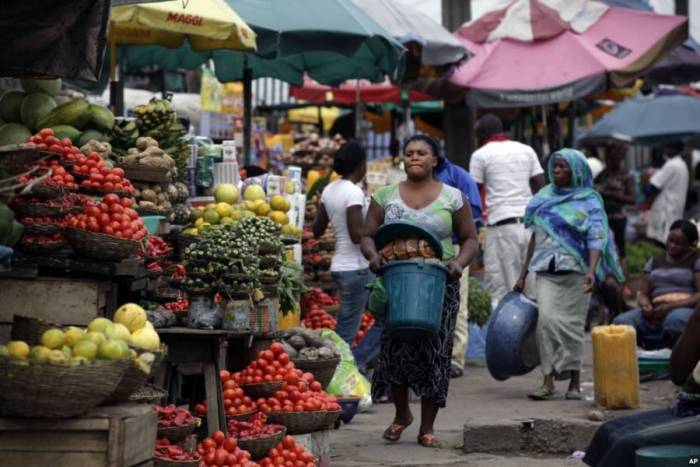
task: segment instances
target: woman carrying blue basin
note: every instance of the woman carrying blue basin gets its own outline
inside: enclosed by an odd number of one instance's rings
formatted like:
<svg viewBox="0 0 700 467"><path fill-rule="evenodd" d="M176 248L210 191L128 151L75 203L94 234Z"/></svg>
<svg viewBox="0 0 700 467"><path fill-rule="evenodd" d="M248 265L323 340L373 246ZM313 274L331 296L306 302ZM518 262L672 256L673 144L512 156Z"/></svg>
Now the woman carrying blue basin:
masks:
<svg viewBox="0 0 700 467"><path fill-rule="evenodd" d="M409 405L409 387L421 398L421 423L418 439L419 444L426 447L440 447L440 442L434 435L433 425L439 408L446 406L454 329L459 306L459 281L463 270L475 258L478 248L476 233L469 202L461 192L436 180L434 174L440 156L437 141L421 134L408 139L404 147L404 163L407 181L381 188L374 193L366 220L361 246L372 270L378 273L385 262L374 244L375 234L382 225L397 221L410 221L435 234L440 240L448 273L443 302L441 325L438 334L415 341L405 340L384 330L381 341L381 351L373 378L372 391L375 398L390 391L396 412L393 422L384 432L383 437L390 441L398 441L402 433L414 420ZM452 240L453 232L457 236L460 246L459 254L455 255Z"/></svg>
<svg viewBox="0 0 700 467"><path fill-rule="evenodd" d="M536 289L538 308L537 341L544 381L541 387L528 396L535 400L548 400L556 397L555 380L557 376L570 374L570 383L565 398L576 400L581 399L580 374L586 319L592 290L597 280L602 281L609 273L620 281L624 280L615 247L610 235L608 222L601 197L594 189L591 171L584 155L578 151L564 148L552 154L548 162L548 174L550 183L533 198L526 209L525 225L533 231L523 269L514 289L522 292L528 272L536 273Z"/></svg>

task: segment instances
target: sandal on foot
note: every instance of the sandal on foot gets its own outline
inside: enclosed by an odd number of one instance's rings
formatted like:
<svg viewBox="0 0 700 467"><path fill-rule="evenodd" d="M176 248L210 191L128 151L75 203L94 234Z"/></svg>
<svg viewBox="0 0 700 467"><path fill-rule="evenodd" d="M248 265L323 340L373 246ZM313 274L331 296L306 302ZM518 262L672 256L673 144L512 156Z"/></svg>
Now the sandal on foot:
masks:
<svg viewBox="0 0 700 467"><path fill-rule="evenodd" d="M383 434L383 438L388 441L395 442L399 440L403 431L411 425L413 418L407 424L403 425L394 422L387 428Z"/></svg>
<svg viewBox="0 0 700 467"><path fill-rule="evenodd" d="M554 398L556 394L556 390L551 389L544 385L543 385L534 392L527 396L532 400L537 400L539 401L550 400Z"/></svg>
<svg viewBox="0 0 700 467"><path fill-rule="evenodd" d="M569 389L564 397L568 400L580 400L582 399L582 395L580 389Z"/></svg>
<svg viewBox="0 0 700 467"><path fill-rule="evenodd" d="M417 439L419 444L424 447L431 448L441 448L442 444L432 433L420 434Z"/></svg>

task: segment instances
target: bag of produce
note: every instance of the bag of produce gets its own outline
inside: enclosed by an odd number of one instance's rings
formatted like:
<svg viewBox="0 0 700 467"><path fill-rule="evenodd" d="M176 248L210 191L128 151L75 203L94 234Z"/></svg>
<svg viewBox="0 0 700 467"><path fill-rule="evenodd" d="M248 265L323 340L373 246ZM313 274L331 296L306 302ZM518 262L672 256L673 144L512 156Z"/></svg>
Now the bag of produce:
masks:
<svg viewBox="0 0 700 467"><path fill-rule="evenodd" d="M376 277L367 286L370 292L368 299L368 308L374 317L379 321L383 317L388 299L387 293L382 281L381 277Z"/></svg>
<svg viewBox="0 0 700 467"><path fill-rule="evenodd" d="M195 296L190 298L190 307L188 313L188 327L198 329L217 329L221 328L223 317L223 308L214 302L210 297Z"/></svg>
<svg viewBox="0 0 700 467"><path fill-rule="evenodd" d="M370 408L372 404L371 393L371 384L360 372L355 362L353 354L348 344L332 330L325 330L321 332L324 338L328 338L334 343L340 354L341 360L336 369L333 378L325 390L330 394L342 397L356 396L361 398L359 405L360 412Z"/></svg>

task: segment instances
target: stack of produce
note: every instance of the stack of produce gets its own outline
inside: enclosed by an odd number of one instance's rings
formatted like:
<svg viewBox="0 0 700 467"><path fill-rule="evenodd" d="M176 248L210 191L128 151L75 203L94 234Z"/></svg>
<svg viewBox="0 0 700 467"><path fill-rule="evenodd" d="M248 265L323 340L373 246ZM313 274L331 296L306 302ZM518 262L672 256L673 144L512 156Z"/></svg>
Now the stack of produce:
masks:
<svg viewBox="0 0 700 467"><path fill-rule="evenodd" d="M385 261L391 261L398 260L421 259L430 260L435 258L436 254L430 244L426 240L420 239L397 239L384 246L380 252Z"/></svg>
<svg viewBox="0 0 700 467"><path fill-rule="evenodd" d="M185 182L186 178L186 166L190 151L186 138L187 130L179 121L170 101L166 99L153 99L147 104L134 107L134 114L136 118L136 124L140 136L151 137L158 141L160 148L175 160L177 180Z"/></svg>
<svg viewBox="0 0 700 467"><path fill-rule="evenodd" d="M120 162L120 166L134 174L134 178L138 179L138 175L143 168L157 174L150 173L143 178L145 180L150 180L152 176L154 181L165 180L169 180L176 171L176 163L175 159L160 147L158 141L151 137L143 136L136 139L136 146L132 147L127 150L127 155L121 158Z"/></svg>
<svg viewBox="0 0 700 467"><path fill-rule="evenodd" d="M361 323L360 328L357 333L353 340L352 347L357 347L370 329L375 323L375 319L369 311L365 311L361 319Z"/></svg>
<svg viewBox="0 0 700 467"><path fill-rule="evenodd" d="M173 184L168 184L141 182L134 181L134 197L136 201L137 209L143 213L170 216L174 204L178 198L177 187Z"/></svg>
<svg viewBox="0 0 700 467"><path fill-rule="evenodd" d="M287 467L290 465L297 467L313 467L316 465L314 456L306 451L301 445L297 444L292 436L285 436L281 442L274 448L269 451L268 456L260 461L260 467Z"/></svg>
<svg viewBox="0 0 700 467"><path fill-rule="evenodd" d="M173 251L173 247L171 246L160 237L154 235L150 235L145 245L143 253L146 268L149 273L149 277L153 279L163 274L164 270L168 268L172 265L172 261L170 261L169 257Z"/></svg>
<svg viewBox="0 0 700 467"><path fill-rule="evenodd" d="M235 380L232 374L225 369L220 372L220 382L222 386L222 391L225 413L229 416L234 416L253 413L258 410L257 404L249 397L245 395L244 391ZM195 406L195 413L200 416L206 416L207 412L207 403L205 401Z"/></svg>
<svg viewBox="0 0 700 467"><path fill-rule="evenodd" d="M311 288L308 293L304 294L301 299L301 305L302 311L309 311L314 308L319 308L326 309L337 306L340 302L338 297L331 296L319 288Z"/></svg>
<svg viewBox="0 0 700 467"><path fill-rule="evenodd" d="M265 191L260 185L254 184L248 185L243 192L243 200L239 203L239 193L237 188L230 184L220 184L215 187L214 192L215 202L193 210L194 226L186 230L185 234L196 236L201 234L202 230L210 226L230 224L241 219L251 217L268 217L281 227L277 235L297 237L301 234L296 227L290 224L288 213L291 207L290 203L284 196L274 195L268 201L265 197Z"/></svg>
<svg viewBox="0 0 700 467"><path fill-rule="evenodd" d="M178 444L172 443L166 438L160 438L156 440L154 452L154 458L165 463L173 463L173 465L181 465L188 462L202 462L202 457L197 451L190 451Z"/></svg>
<svg viewBox="0 0 700 467"><path fill-rule="evenodd" d="M333 341L326 337L324 338L319 331L312 330L298 327L286 330L282 343L284 350L289 356L295 360L318 360L331 359L340 357L340 353Z"/></svg>
<svg viewBox="0 0 700 467"><path fill-rule="evenodd" d="M330 225L327 230L318 240L314 239L310 229L305 229L302 239L303 257L303 262L308 279L313 282L327 283L332 281L332 277L330 272L330 268L335 248L335 234L333 229Z"/></svg>
<svg viewBox="0 0 700 467"><path fill-rule="evenodd" d="M120 238L139 241L145 238L148 234L143 222L139 217L138 213L133 209L133 202L131 198L121 197L112 193L104 196L100 203L93 203L85 208L81 214L67 216L67 227L114 236Z"/></svg>
<svg viewBox="0 0 700 467"><path fill-rule="evenodd" d="M242 421L233 419L228 421L227 430L229 435L239 440L252 440L269 437L283 431L284 427L279 425L267 424L265 415L261 412L258 412L247 421Z"/></svg>
<svg viewBox="0 0 700 467"><path fill-rule="evenodd" d="M133 193L134 189L130 181L125 176L125 171L121 168L113 168L96 152L92 152L86 156L82 154L77 156L73 170L74 176L82 179L80 186L83 192L90 194L95 194L116 193L122 195L129 195Z"/></svg>
<svg viewBox="0 0 700 467"><path fill-rule="evenodd" d="M0 145L23 143L35 132L43 128L52 128L58 138L69 138L79 146L84 146L89 140L109 141L109 135L114 125L114 117L111 111L104 107L89 103L83 99L68 100L62 96L57 96L61 88L61 80L23 79L22 84L23 91L8 91L0 99L0 119L3 123L0 127Z"/></svg>
<svg viewBox="0 0 700 467"><path fill-rule="evenodd" d="M36 364L67 365L88 365L97 360L112 360L131 359L134 365L149 375L156 356L149 352L136 353L130 346L149 351L157 351L160 346L160 339L151 324L147 321L145 311L136 304L126 304L118 309L114 317L114 321L104 318L95 318L86 329L72 326L65 329L53 328L43 332L38 345L30 346L27 342L20 340L9 341L6 345L0 345L0 357L9 358L19 364L27 365Z"/></svg>
<svg viewBox="0 0 700 467"><path fill-rule="evenodd" d="M197 447L197 451L201 457L200 465L222 467L220 466L237 467L258 467L260 465L252 461L250 453L239 448L237 440L233 436L228 436L221 431L217 431L210 436L204 439Z"/></svg>
<svg viewBox="0 0 700 467"><path fill-rule="evenodd" d="M127 155L128 149L136 146L136 141L140 135L138 127L135 119L121 119L113 125L111 136L112 150L119 159Z"/></svg>
<svg viewBox="0 0 700 467"><path fill-rule="evenodd" d="M159 429L168 428L176 428L180 427L191 426L195 424L195 419L189 411L185 409L179 408L172 404L167 406L154 405L153 408L158 416L158 423L157 425Z"/></svg>
<svg viewBox="0 0 700 467"><path fill-rule="evenodd" d="M324 310L320 308L311 308L306 314L306 315L302 321L302 325L307 328L314 329L330 329L334 330L336 328L337 322L334 317Z"/></svg>
<svg viewBox="0 0 700 467"><path fill-rule="evenodd" d="M308 290L303 280L303 271L300 265L295 261L284 261L280 269L280 281L278 289L280 304L280 309L284 315L298 309L301 298Z"/></svg>
<svg viewBox="0 0 700 467"><path fill-rule="evenodd" d="M345 142L341 135L337 134L333 138L319 137L319 134L315 132L295 135L295 143L290 152L282 155L282 162L286 165L295 165L300 166L306 169L313 168L326 168L331 166L333 161L333 156L340 146Z"/></svg>

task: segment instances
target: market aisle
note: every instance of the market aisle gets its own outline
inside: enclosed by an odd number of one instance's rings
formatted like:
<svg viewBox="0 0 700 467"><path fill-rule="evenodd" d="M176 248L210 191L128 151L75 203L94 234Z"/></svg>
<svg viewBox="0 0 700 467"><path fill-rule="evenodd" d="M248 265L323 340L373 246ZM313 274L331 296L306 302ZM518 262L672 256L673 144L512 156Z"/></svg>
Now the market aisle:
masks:
<svg viewBox="0 0 700 467"><path fill-rule="evenodd" d="M417 443L419 405L414 403L412 407L416 421L405 431L401 441L395 445L387 444L381 437L381 433L391 420L394 408L389 404L375 405L370 412L357 415L350 425L344 425L332 435L332 467L411 466L429 466L436 465L492 467L555 466L584 465L578 461L566 460L570 453L544 456L515 452L492 454L479 453L466 455L462 451L464 425L506 425L516 420L532 418L553 420L565 423L590 423L585 419L592 408L592 401L566 401L562 399L546 402L534 402L526 399L527 391L541 383L539 372L535 371L525 377L511 379L505 382L498 382L491 378L484 366L468 366L463 377L452 381L447 408L439 413L436 425L436 433L445 444L445 448L433 450L420 447ZM643 409L667 405L673 394L673 387L669 381L642 384L641 389ZM585 396L593 396L590 340L588 339L582 382ZM611 412L609 416L628 415L630 411Z"/></svg>

